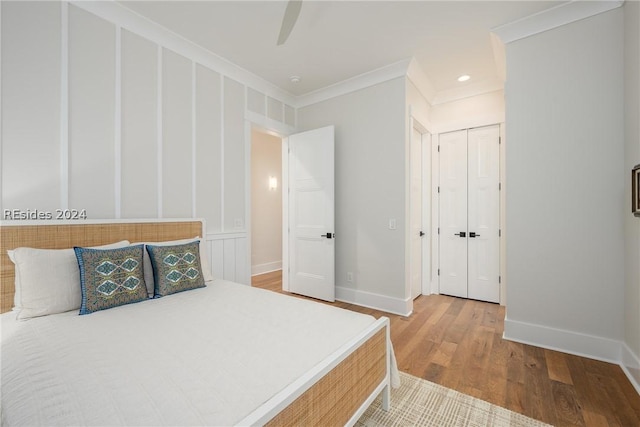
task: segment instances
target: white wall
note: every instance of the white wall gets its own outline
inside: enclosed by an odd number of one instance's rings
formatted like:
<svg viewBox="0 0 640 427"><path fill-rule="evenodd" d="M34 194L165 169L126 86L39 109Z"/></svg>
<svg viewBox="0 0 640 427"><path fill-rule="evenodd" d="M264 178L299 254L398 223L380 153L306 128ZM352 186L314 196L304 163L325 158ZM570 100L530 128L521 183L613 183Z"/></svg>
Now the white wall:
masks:
<svg viewBox="0 0 640 427"><path fill-rule="evenodd" d="M401 77L298 109L298 127L302 131L335 124L336 231L336 298L368 305L373 305L392 311L406 313L407 301L405 297L405 134L406 113L405 78ZM389 219L397 220L397 229L389 230ZM353 272L354 282L346 282L347 272Z"/></svg>
<svg viewBox="0 0 640 427"><path fill-rule="evenodd" d="M248 282L250 265L245 226L247 220L249 139L246 117L251 114L252 122L292 130L295 118L290 96L261 79L196 46L114 2L2 2L2 83L1 180L0 209L49 212L67 208L85 209L89 219L198 217L206 220L210 243L227 256L214 260L226 277ZM263 99L265 107L260 113L247 111L247 94L250 90L254 99Z"/></svg>
<svg viewBox="0 0 640 427"><path fill-rule="evenodd" d="M61 206L61 198L67 198L67 188L60 185L61 170L60 105L61 54L60 49L61 38L60 5L52 2L46 4L27 2L19 4L2 2L2 198L0 202L3 209L39 209L52 211Z"/></svg>
<svg viewBox="0 0 640 427"><path fill-rule="evenodd" d="M509 43L507 47L506 122L506 180L507 272L509 284L505 333L508 338L610 360L620 360L620 341L623 337L624 279L624 242L622 218L628 214L624 199L624 183L628 173L624 166L623 99L623 17L621 8Z"/></svg>
<svg viewBox="0 0 640 427"><path fill-rule="evenodd" d="M504 92L501 90L465 98L458 100L434 105L431 110L431 121L433 124L434 132L440 133L492 124L503 123L505 119L505 109Z"/></svg>
<svg viewBox="0 0 640 427"><path fill-rule="evenodd" d="M282 153L282 140L274 136L253 130L251 142L251 256L252 274L259 274L280 269L282 268ZM269 177L277 177L277 188L273 190L269 189Z"/></svg>
<svg viewBox="0 0 640 427"><path fill-rule="evenodd" d="M625 149L624 153L625 191L624 215L625 221L625 254L624 339L627 347L623 352L623 361L628 371L634 378L640 393L640 218L632 216L630 212L630 185L629 172L633 166L640 163L640 2L634 1L628 1L624 3L625 51L625 77L624 82L625 104Z"/></svg>

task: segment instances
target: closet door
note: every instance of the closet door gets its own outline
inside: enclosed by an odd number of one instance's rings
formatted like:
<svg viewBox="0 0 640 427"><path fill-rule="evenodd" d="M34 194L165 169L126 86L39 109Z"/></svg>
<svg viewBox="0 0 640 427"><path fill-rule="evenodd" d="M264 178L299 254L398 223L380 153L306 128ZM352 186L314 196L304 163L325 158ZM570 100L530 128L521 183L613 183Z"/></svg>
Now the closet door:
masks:
<svg viewBox="0 0 640 427"><path fill-rule="evenodd" d="M499 302L500 289L499 278L499 125L440 134L440 210L439 214L440 232L439 240L440 244L439 258L440 262L439 292L443 294L492 302Z"/></svg>
<svg viewBox="0 0 640 427"><path fill-rule="evenodd" d="M499 303L499 171L499 125L485 127L468 130L468 193L467 197L468 205L468 233L467 237L468 245L468 298Z"/></svg>
<svg viewBox="0 0 640 427"><path fill-rule="evenodd" d="M440 134L439 144L440 148L440 210L439 214L440 222L440 246L439 250L440 270L439 291L443 294L467 298L467 130Z"/></svg>

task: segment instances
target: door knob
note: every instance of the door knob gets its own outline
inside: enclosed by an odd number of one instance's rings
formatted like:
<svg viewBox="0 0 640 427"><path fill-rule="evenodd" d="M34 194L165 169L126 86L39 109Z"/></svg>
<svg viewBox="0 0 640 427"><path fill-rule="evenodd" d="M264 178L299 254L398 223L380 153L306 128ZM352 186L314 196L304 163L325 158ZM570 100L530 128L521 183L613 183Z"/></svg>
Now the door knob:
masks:
<svg viewBox="0 0 640 427"><path fill-rule="evenodd" d="M419 234L420 237L424 236L426 234L422 231L420 231Z"/></svg>
<svg viewBox="0 0 640 427"><path fill-rule="evenodd" d="M454 235L462 237L466 237L466 232L462 232L458 233L455 233Z"/></svg>
<svg viewBox="0 0 640 427"><path fill-rule="evenodd" d="M333 238L335 235L331 233L328 233L321 235L321 237L325 237L329 239Z"/></svg>
<svg viewBox="0 0 640 427"><path fill-rule="evenodd" d="M470 232L469 235L470 238L480 237L480 235L475 233L476 232Z"/></svg>

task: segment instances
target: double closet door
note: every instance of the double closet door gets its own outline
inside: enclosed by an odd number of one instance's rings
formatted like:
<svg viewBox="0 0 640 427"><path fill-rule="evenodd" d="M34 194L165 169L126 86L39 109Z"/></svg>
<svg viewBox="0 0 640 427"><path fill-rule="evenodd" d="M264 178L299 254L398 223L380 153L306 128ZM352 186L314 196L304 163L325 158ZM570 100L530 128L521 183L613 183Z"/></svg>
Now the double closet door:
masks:
<svg viewBox="0 0 640 427"><path fill-rule="evenodd" d="M492 302L499 302L500 291L499 266L499 156L500 133L499 125L490 126L452 132L441 134L439 138L440 152L440 205L439 220L440 224L439 249L440 270L439 283L439 292L443 294Z"/></svg>

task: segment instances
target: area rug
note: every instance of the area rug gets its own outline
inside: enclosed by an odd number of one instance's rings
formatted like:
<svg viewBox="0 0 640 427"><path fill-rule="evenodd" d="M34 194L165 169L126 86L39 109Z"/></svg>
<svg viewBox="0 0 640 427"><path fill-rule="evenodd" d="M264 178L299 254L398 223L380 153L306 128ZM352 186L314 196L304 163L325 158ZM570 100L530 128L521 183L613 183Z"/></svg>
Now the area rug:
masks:
<svg viewBox="0 0 640 427"><path fill-rule="evenodd" d="M355 426L428 426L500 427L504 426L523 427L536 427L549 425L473 397L422 379L400 372L401 386L397 389L392 389L391 396L391 407L389 412L382 410L379 396L357 422Z"/></svg>

